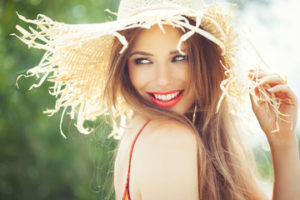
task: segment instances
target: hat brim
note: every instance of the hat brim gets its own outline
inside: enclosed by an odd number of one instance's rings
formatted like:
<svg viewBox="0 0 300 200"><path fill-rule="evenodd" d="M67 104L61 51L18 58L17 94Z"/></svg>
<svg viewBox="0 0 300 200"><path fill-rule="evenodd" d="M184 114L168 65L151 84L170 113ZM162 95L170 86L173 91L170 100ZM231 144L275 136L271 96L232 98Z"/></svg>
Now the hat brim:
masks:
<svg viewBox="0 0 300 200"><path fill-rule="evenodd" d="M108 111L103 96L106 74L109 66L110 54L110 49L116 36L124 46L123 51L126 47L127 43L126 39L119 32L125 30L135 28L149 28L156 24L160 25L169 24L188 31L183 34L180 42L183 42L194 34L200 34L218 45L222 51L223 56L227 66L232 66L232 62L237 48L236 41L236 36L231 25L232 16L224 13L217 9L213 8L210 9L206 8L201 10L179 10L161 9L145 11L130 17L110 22L106 22L98 24L81 24L75 25L56 22L43 15L38 15L37 20L29 20L24 17L19 15L20 19L26 22L37 25L37 30L30 27L30 33L19 26L16 28L24 35L16 36L30 47L32 47L45 50L45 54L39 65L27 71L27 76L36 76L43 75L38 84L32 86L37 87L41 85L44 80L54 81L54 86L49 93L57 97L55 109L46 111L50 114L53 114L61 108L71 107L71 117L77 115L77 126L80 132L86 133L90 132L82 126L85 120L94 120L100 115ZM188 18L195 20L195 25L189 24ZM119 108L123 107L124 102L120 100ZM127 110L120 109L121 114Z"/></svg>

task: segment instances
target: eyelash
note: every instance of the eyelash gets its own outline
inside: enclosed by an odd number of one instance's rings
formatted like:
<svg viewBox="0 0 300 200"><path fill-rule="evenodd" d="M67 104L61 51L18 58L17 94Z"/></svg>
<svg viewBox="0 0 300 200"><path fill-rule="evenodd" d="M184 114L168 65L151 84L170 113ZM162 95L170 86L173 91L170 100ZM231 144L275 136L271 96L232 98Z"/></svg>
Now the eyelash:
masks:
<svg viewBox="0 0 300 200"><path fill-rule="evenodd" d="M138 58L134 60L134 63L138 65L149 64L153 63L146 58ZM143 62L146 61L146 63Z"/></svg>
<svg viewBox="0 0 300 200"><path fill-rule="evenodd" d="M149 59L145 58L138 58L134 60L134 63L137 65L143 65L152 64L152 63ZM182 62L188 60L188 56L184 55L177 55L173 57L171 61L172 62ZM179 57L179 61L178 59Z"/></svg>
<svg viewBox="0 0 300 200"><path fill-rule="evenodd" d="M172 58L172 62L180 62L188 60L188 57L185 55L177 55ZM178 60L176 59L181 58Z"/></svg>

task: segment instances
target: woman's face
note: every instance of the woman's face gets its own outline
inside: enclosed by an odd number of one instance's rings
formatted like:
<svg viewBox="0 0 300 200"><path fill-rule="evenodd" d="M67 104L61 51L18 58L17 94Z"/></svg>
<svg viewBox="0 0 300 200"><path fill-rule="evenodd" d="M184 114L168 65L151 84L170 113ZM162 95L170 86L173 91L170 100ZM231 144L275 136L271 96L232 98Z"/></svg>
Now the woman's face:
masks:
<svg viewBox="0 0 300 200"><path fill-rule="evenodd" d="M178 29L165 25L164 27L165 35L158 26L154 26L149 29L143 30L139 35L129 55L128 61L129 73L131 81L136 90L147 100L160 107L166 108L181 114L184 114L191 106L194 102L194 96L192 92L188 93L189 69L190 68L187 55L181 55L176 48L181 35ZM181 48L184 53L186 48L183 43Z"/></svg>

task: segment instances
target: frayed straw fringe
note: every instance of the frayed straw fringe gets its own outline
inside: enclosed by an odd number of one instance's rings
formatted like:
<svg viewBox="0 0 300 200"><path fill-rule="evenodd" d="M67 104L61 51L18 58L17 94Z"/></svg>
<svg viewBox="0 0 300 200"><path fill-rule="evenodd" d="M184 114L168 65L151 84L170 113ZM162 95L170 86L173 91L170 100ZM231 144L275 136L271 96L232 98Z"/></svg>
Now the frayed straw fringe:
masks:
<svg viewBox="0 0 300 200"><path fill-rule="evenodd" d="M271 96L255 82L249 80L242 75L241 68L235 57L238 51L238 43L243 42L231 25L233 18L231 14L224 14L221 8L215 5L211 8L204 7L205 9L192 12L191 10L168 10L164 13L157 11L157 13L147 12L128 18L114 22L108 22L100 24L71 25L55 22L43 15L38 15L37 20L30 20L18 14L19 18L27 23L36 25L37 29L29 27L30 32L17 25L16 28L23 36L14 35L30 47L45 50L45 54L38 65L28 70L26 75L19 75L17 81L22 77L30 77L34 76L40 79L39 83L33 84L30 88L38 87L46 80L54 82L54 86L49 89L49 93L57 98L54 109L49 109L43 112L51 116L63 108L60 125L61 134L66 137L62 130L63 118L69 106L71 119L77 118L76 126L81 133L87 134L94 130L84 127L84 121L89 120L95 121L98 116L107 114L109 110L103 96L106 78L110 57L110 51L114 37L118 38L123 47L120 53L124 52L128 45L126 38L119 33L120 31L135 28L149 28L156 23L164 33L163 24L169 24L182 30L190 30L183 34L177 46L178 51L182 53L180 48L183 42L187 40L194 34L199 34L215 43L220 47L225 63L221 63L225 70L226 79L220 84L221 89L223 93L218 103L217 112L225 97L232 108L233 113L237 115L243 108L245 102L245 98L249 93L254 95L254 88L258 86L261 96L259 97L254 96L255 104L259 101L266 102L276 114L277 117L275 133L279 129L278 124L278 120L285 115L279 112L280 101L275 96ZM115 109L113 107L114 116L130 116L128 113L132 112L122 97L119 97L119 102ZM120 138L120 131L113 131L110 137ZM190 17L195 19L196 25L191 25L188 20ZM114 124L114 130L119 129Z"/></svg>

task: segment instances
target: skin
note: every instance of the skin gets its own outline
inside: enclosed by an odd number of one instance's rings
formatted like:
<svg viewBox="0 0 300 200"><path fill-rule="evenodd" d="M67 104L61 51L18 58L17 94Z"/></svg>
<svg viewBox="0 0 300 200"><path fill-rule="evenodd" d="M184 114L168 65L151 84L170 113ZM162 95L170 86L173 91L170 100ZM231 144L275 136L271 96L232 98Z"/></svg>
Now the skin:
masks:
<svg viewBox="0 0 300 200"><path fill-rule="evenodd" d="M194 200L198 199L197 154L197 145L192 130L174 121L162 120L153 120L145 128L135 144L133 156L131 162L130 183L129 187L131 198L147 200L154 199L160 200L167 199L189 199ZM267 91L282 100L279 111L289 116L286 121L279 121L280 131L276 133L271 133L275 128L275 113L266 110L263 102L254 103L251 96L253 110L261 127L268 139L272 154L274 173L274 184L273 199L280 200L293 200L300 199L300 166L298 144L295 132L298 105L296 97L290 88L280 76L262 71L249 70L249 78L254 81L258 80L263 87L272 86ZM179 89L186 90L189 66L186 60L177 52L176 46L181 34L170 26L164 26L166 34L162 33L159 27L155 26L150 29L142 31L133 47L128 63L130 79L135 88L145 99L150 101L147 92L164 92ZM127 168L129 160L129 151L133 140L136 134L147 119L137 115L129 125L120 144L115 164L115 180L116 198L121 199L124 191L127 173ZM184 93L182 99L175 105L167 109L183 114L190 108L194 101L194 96L190 93ZM267 199L265 194L255 191L259 199Z"/></svg>
<svg viewBox="0 0 300 200"><path fill-rule="evenodd" d="M299 182L300 178L300 163L299 156L298 141L295 133L295 129L297 120L297 112L298 102L294 93L284 80L279 75L257 70L249 70L249 78L259 81L261 86L266 87L271 86L267 91L271 94L273 94L282 101L279 111L289 116L283 120L279 120L279 125L280 131L273 133L272 132L275 128L275 123L276 117L274 112L266 109L264 102L260 102L256 105L253 100L253 97L250 96L253 110L262 129L266 135L271 149L274 173L273 199L280 200L288 199L293 200L300 199L300 186Z"/></svg>
<svg viewBox="0 0 300 200"><path fill-rule="evenodd" d="M198 193L197 156L197 145L195 137L192 130L181 124L168 120L152 120L145 128L135 144L131 162L129 189L132 200L150 200L154 199L161 200L169 199L180 200L184 199L195 200L199 200ZM140 116L136 116L129 125L129 127L124 134L124 139L121 140L117 157L115 163L115 178L116 200L122 199L127 175L127 168L129 161L129 152L133 139L146 120Z"/></svg>
<svg viewBox="0 0 300 200"><path fill-rule="evenodd" d="M131 161L130 182L130 195L132 199L137 199L150 200L155 199L159 200L166 199L180 200L184 199L197 200L198 196L197 155L197 145L195 137L192 130L176 122L167 120L152 120L145 128L135 144L133 156ZM186 57L177 52L177 44L181 35L177 30L170 26L164 26L166 34L163 34L156 25L150 29L142 31L133 47L128 60L129 73L131 81L136 90L147 100L151 101L147 92L166 92L180 89L185 91L179 102L175 105L167 108L179 113L183 114L191 107L194 102L194 97L192 93L186 92L189 66ZM116 198L121 199L124 191L127 172L127 168L129 160L128 156L131 144L136 134L147 119L136 115L129 125L119 146L119 150L115 162L115 178Z"/></svg>
<svg viewBox="0 0 300 200"><path fill-rule="evenodd" d="M141 95L146 99L150 101L149 95L146 92L166 92L176 90L184 90L183 96L177 104L168 108L178 113L183 114L190 108L194 101L194 95L187 92L187 88L189 67L188 61L186 55L181 55L177 50L177 44L181 36L178 30L170 26L164 26L165 34L162 32L158 26L155 26L150 29L142 31L133 47L128 60L129 73L132 84ZM182 48L184 51L184 44Z"/></svg>

